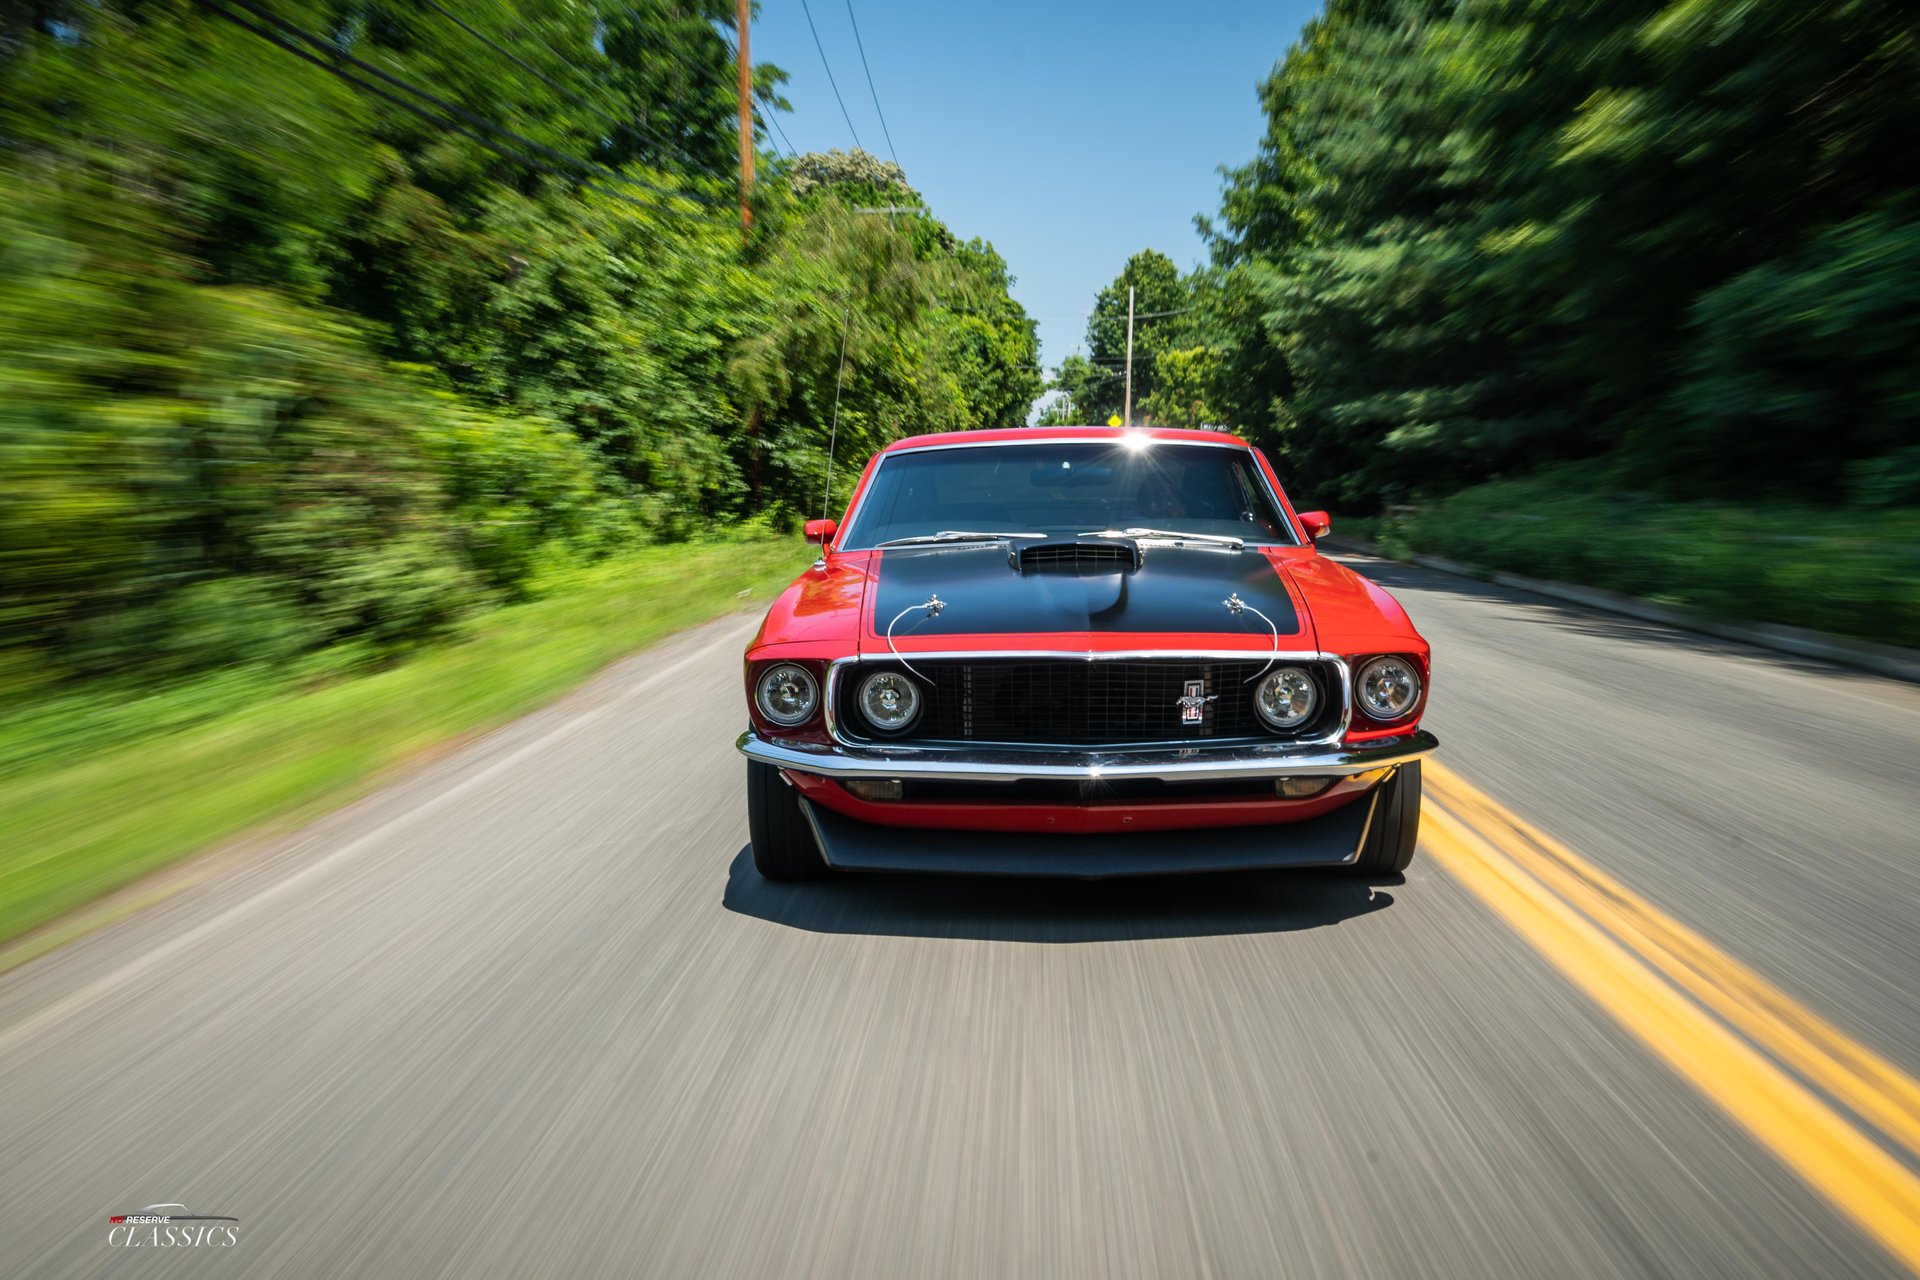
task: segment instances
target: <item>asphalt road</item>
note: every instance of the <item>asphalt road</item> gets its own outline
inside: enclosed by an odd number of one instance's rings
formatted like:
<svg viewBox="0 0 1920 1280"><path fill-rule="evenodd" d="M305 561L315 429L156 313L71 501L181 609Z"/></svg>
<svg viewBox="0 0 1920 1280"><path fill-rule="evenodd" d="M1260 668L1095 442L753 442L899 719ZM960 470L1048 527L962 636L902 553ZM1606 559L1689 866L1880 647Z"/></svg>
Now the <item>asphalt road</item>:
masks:
<svg viewBox="0 0 1920 1280"><path fill-rule="evenodd" d="M0 977L0 1275L324 1276L1816 1276L1901 1274L1839 1167L1791 1157L1829 1122L1766 1127L1739 1081L1684 1055L1743 1024L1739 1008L1664 1037L1609 988L1434 845L1393 885L1295 874L1088 885L874 879L780 888L758 880L746 852L737 655L753 624L738 616L666 642L542 713L494 734L178 897ZM1356 561L1399 594L1436 648L1435 728L1448 771L1601 868L1862 1053L1879 1054L1891 1094L1920 1072L1920 690L1599 615L1420 570ZM110 1246L107 1216L165 1200L240 1219L231 1248ZM1910 1176L1915 1154L1829 1084L1808 1096ZM1743 1070L1774 1072L1790 1052L1768 1042Z"/></svg>

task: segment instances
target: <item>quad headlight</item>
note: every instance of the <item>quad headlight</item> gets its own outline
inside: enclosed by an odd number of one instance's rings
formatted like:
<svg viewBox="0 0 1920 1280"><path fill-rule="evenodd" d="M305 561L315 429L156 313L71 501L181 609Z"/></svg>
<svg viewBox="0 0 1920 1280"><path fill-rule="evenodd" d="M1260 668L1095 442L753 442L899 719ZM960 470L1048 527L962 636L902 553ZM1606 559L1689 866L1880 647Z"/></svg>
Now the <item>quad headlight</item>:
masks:
<svg viewBox="0 0 1920 1280"><path fill-rule="evenodd" d="M1308 671L1299 667L1282 667L1267 674L1256 688L1254 699L1255 709L1262 720L1273 728L1281 730L1297 729L1311 720L1318 708L1320 699L1318 686Z"/></svg>
<svg viewBox="0 0 1920 1280"><path fill-rule="evenodd" d="M762 673L755 686L755 702L761 713L772 723L785 727L802 725L813 716L819 704L819 690L817 680L805 667L790 663L778 663Z"/></svg>
<svg viewBox="0 0 1920 1280"><path fill-rule="evenodd" d="M871 726L882 733L898 733L909 727L917 717L922 707L922 695L916 683L902 673L887 671L867 676L858 687L856 701L861 713Z"/></svg>
<svg viewBox="0 0 1920 1280"><path fill-rule="evenodd" d="M1422 686L1418 672L1409 660L1394 655L1372 659L1360 668L1354 679L1355 702L1363 714L1376 721L1392 721L1406 716L1418 704Z"/></svg>

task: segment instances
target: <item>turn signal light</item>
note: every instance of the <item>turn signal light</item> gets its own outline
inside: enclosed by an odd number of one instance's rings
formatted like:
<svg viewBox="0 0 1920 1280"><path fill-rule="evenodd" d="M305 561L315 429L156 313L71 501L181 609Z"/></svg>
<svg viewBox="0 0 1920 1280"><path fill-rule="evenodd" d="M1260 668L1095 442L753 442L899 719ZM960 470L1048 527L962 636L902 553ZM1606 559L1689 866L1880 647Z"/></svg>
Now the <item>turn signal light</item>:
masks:
<svg viewBox="0 0 1920 1280"><path fill-rule="evenodd" d="M1321 793L1331 786L1334 780L1327 777L1282 777L1275 780L1275 792L1280 798L1293 799L1301 799L1310 798Z"/></svg>
<svg viewBox="0 0 1920 1280"><path fill-rule="evenodd" d="M846 781L842 784L850 794L859 799L871 802L898 801L903 797L903 782L898 779L855 779Z"/></svg>

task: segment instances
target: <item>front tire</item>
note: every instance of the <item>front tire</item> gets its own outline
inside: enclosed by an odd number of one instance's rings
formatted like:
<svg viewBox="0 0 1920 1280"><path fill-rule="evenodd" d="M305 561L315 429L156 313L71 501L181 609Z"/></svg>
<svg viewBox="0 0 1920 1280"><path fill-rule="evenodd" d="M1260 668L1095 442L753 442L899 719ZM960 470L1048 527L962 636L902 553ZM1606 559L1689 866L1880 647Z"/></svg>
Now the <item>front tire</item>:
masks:
<svg viewBox="0 0 1920 1280"><path fill-rule="evenodd" d="M777 881L809 879L824 875L828 869L795 789L782 778L777 767L751 760L747 761L747 789L750 842L755 866L764 878Z"/></svg>
<svg viewBox="0 0 1920 1280"><path fill-rule="evenodd" d="M1374 809L1359 856L1351 868L1355 874L1365 876L1387 876L1403 872L1413 857L1419 829L1422 787L1420 762L1416 761L1398 767L1393 776L1381 784L1373 800Z"/></svg>

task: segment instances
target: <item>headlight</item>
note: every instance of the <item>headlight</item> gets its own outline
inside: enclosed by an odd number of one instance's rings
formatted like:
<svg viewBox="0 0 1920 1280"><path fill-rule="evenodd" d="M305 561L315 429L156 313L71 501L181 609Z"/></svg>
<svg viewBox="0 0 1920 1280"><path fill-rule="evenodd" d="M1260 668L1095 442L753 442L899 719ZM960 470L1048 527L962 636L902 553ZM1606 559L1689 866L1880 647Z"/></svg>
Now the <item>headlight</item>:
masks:
<svg viewBox="0 0 1920 1280"><path fill-rule="evenodd" d="M791 663L781 663L770 668L761 675L755 687L755 702L762 714L775 724L787 727L800 725L812 717L818 705L818 685L812 674L805 668Z"/></svg>
<svg viewBox="0 0 1920 1280"><path fill-rule="evenodd" d="M1262 720L1275 729L1288 730L1297 728L1309 721L1317 709L1319 698L1318 688L1311 676L1304 668L1284 667L1270 673L1262 679L1255 692L1255 708Z"/></svg>
<svg viewBox="0 0 1920 1280"><path fill-rule="evenodd" d="M906 676L893 672L882 672L868 676L860 685L857 694L857 703L864 717L876 729L884 733L900 733L914 722L921 709L922 697L916 684Z"/></svg>
<svg viewBox="0 0 1920 1280"><path fill-rule="evenodd" d="M1417 705L1421 691L1421 681L1412 663L1400 657L1388 656L1373 659L1361 667L1355 678L1355 696L1358 707L1369 718L1380 721L1389 721L1403 718Z"/></svg>

